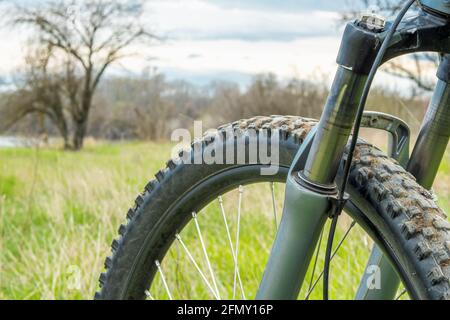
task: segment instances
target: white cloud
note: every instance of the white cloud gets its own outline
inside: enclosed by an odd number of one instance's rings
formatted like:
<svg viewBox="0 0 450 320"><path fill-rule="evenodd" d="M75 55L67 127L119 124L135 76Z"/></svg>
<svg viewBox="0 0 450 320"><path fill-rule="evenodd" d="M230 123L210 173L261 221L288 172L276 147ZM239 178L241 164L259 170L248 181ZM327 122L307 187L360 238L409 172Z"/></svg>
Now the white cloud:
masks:
<svg viewBox="0 0 450 320"><path fill-rule="evenodd" d="M28 36L18 33L8 29L0 29L0 75L4 75L7 74L21 66L23 63L23 57L25 56L26 52L24 44Z"/></svg>
<svg viewBox="0 0 450 320"><path fill-rule="evenodd" d="M304 77L318 71L325 73L333 72L336 66L335 59L339 46L339 39L335 37L311 37L287 42L267 41L250 42L238 40L178 41L161 45L141 52L141 58L147 54L158 58L150 62L162 69L178 69L194 73L206 73L229 72L251 74L270 72L277 74L282 77L290 77L297 76ZM136 59L131 59L123 63L135 71L139 71L140 62Z"/></svg>
<svg viewBox="0 0 450 320"><path fill-rule="evenodd" d="M142 57L146 54L158 58L151 62L162 70L179 74L207 74L216 75L220 73L232 75L272 72L282 77L290 77L295 76L306 77L317 71L333 74L336 66L334 61L339 47L340 34L342 30L338 30L336 22L337 13L323 11L303 11L270 10L258 8L230 6L221 6L205 0L156 0L148 3L149 22L160 32L169 38L166 42L148 50L140 50ZM122 63L128 68L137 72L142 69L141 64L135 58Z"/></svg>
<svg viewBox="0 0 450 320"><path fill-rule="evenodd" d="M336 35L336 23L337 13L324 11L312 11L304 12L296 11L292 13L283 11L228 7L223 7L204 0L158 0L147 3L150 14L150 23L154 24L156 29L174 39L216 39L271 40L291 40L300 36Z"/></svg>

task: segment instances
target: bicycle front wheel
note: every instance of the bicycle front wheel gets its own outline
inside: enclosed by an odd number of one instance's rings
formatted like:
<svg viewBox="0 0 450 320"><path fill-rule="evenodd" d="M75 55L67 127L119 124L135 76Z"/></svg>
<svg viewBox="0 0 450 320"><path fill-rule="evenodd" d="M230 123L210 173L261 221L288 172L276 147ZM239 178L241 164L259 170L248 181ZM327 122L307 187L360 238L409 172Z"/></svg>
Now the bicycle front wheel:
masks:
<svg viewBox="0 0 450 320"><path fill-rule="evenodd" d="M137 199L135 207L128 212L126 224L119 228L120 237L112 243L112 257L105 260L106 271L100 277L101 290L95 295L97 299L254 299L281 217L285 179L292 161L304 138L317 121L298 117L272 116L243 120L221 127L219 131L230 131L234 134L222 142L224 150L231 148L235 154L244 152L247 156L253 143L257 145L275 134L279 135L279 171L274 175L261 175L261 169L265 167L261 160L251 161L248 156L241 164L188 164L179 159L169 161L166 169L159 172ZM341 239L334 252L332 264L334 271L330 287L334 299L353 299L373 241L377 243L389 258L403 283L399 296L405 293L416 299L450 299L450 226L443 211L435 204L432 195L417 184L410 174L372 145L359 143L351 173L349 189L351 200L346 208L347 218L341 219L338 235ZM321 299L321 273L325 238L318 245L307 276L298 298ZM203 149L194 147L187 153L191 159ZM195 143L204 147L211 142L206 139ZM249 130L256 130L256 134L249 134ZM376 289L376 277L373 284Z"/></svg>

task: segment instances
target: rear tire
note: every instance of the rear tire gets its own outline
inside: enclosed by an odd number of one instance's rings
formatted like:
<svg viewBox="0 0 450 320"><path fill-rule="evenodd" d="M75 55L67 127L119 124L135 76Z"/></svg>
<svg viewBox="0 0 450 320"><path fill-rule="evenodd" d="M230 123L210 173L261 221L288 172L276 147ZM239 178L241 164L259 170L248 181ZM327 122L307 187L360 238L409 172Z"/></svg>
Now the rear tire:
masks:
<svg viewBox="0 0 450 320"><path fill-rule="evenodd" d="M135 207L128 212L127 223L119 228L120 237L112 242L112 258L107 258L105 263L106 271L100 277L100 291L96 295L96 299L145 299L145 292L149 287L156 272L154 261L163 259L175 236L192 218L191 212L197 212L216 197L237 186L259 181L271 181L284 182L290 165L297 150L316 121L299 117L271 116L238 121L218 129L224 131L231 128L235 135L223 143L235 149L238 144L245 143L247 152L250 139L265 139L272 134L280 134L280 169L277 175L269 177L259 175L261 164L230 165L187 165L179 159L169 161L166 168L156 174L156 179L149 183L142 194L138 196ZM399 274L411 298L418 299L450 299L450 226L443 211L436 205L431 194L416 183L414 178L393 160L372 145L362 142L358 145L351 173L348 191L352 197L346 210L371 236L389 257ZM252 137L245 134L250 129L267 130L270 134ZM210 143L207 139L200 143L204 145ZM193 155L195 151L191 149L189 154Z"/></svg>

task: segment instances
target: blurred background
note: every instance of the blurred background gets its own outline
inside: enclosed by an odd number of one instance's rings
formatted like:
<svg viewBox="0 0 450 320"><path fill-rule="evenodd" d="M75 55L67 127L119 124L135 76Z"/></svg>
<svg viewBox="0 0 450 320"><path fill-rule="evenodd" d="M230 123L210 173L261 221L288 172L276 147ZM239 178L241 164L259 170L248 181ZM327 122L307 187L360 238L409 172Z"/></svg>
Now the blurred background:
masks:
<svg viewBox="0 0 450 320"><path fill-rule="evenodd" d="M366 11L374 11L390 18L404 1L364 0L245 0L81 0L77 1L23 0L2 0L0 7L0 298L91 298L97 286L96 280L116 228L134 197L171 155L171 132L178 128L192 129L194 120L202 120L205 128L213 128L225 123L258 115L285 114L319 118L336 68L335 61L345 23ZM418 130L435 84L436 55L420 54L405 57L386 64L378 75L366 109L388 112L409 122L414 135ZM440 198L440 203L448 212L450 176L448 152L435 188ZM385 147L385 136L366 132L366 138Z"/></svg>
<svg viewBox="0 0 450 320"><path fill-rule="evenodd" d="M318 117L336 68L335 60L345 22L358 16L362 11L373 10L390 16L400 1L309 1L232 1L210 0L118 1L115 7L104 2L66 1L62 2L17 0L3 2L0 53L0 125L3 135L42 138L62 138L66 149L82 149L84 138L115 140L143 139L148 140L169 139L172 129L192 126L192 119L201 119L210 127L252 115L289 114ZM369 109L390 108L417 127L433 86L436 56L421 55L405 58L387 65L377 79L374 97L369 103ZM12 144L14 140L2 138L2 144Z"/></svg>

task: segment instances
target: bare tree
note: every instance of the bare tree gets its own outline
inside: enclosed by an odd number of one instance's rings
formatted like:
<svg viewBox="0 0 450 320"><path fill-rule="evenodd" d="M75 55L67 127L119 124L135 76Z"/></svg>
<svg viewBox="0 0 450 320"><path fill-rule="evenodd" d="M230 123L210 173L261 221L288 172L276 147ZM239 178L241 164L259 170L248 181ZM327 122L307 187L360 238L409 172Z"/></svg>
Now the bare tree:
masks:
<svg viewBox="0 0 450 320"><path fill-rule="evenodd" d="M78 150L82 148L94 95L99 83L107 70L111 65L129 54L127 49L138 39L155 39L154 35L149 32L141 22L140 18L143 12L144 0L131 0L127 1L113 0L94 0L70 1L61 0L46 2L31 6L14 5L13 22L16 26L22 25L30 28L34 33L33 38L38 46L48 49L51 53L50 58L58 64L63 60L66 70L66 76L61 79L65 82L54 89L63 90L68 103L67 109L69 113L73 130L71 137L71 144L73 149Z"/></svg>
<svg viewBox="0 0 450 320"><path fill-rule="evenodd" d="M145 77L141 83L141 93L134 102L134 106L136 129L137 136L138 136L144 139L153 140L159 139L164 137L168 137L167 127L168 123L167 123L171 116L174 116L173 111L173 104L163 97L167 89L167 83L164 76L160 74L150 77Z"/></svg>
<svg viewBox="0 0 450 320"><path fill-rule="evenodd" d="M422 53L418 54L411 54L409 57L408 64L400 60L393 60L387 63L384 68L385 72L403 79L411 80L415 84L418 89L426 91L433 91L435 86L435 78L429 77L428 71L430 66L437 68L440 60L438 54L430 53Z"/></svg>
<svg viewBox="0 0 450 320"><path fill-rule="evenodd" d="M212 99L210 108L206 113L212 115L216 125L242 118L247 118L260 115L285 114L300 114L310 117L319 117L327 96L327 87L305 80L292 79L289 81L280 81L274 74L262 74L255 77L251 84L245 92L240 92L239 86L225 83L217 85L212 95Z"/></svg>
<svg viewBox="0 0 450 320"><path fill-rule="evenodd" d="M26 70L23 75L23 79L19 79L18 89L8 94L6 101L6 108L2 109L3 129L7 129L20 120L31 114L36 114L47 117L57 129L64 141L64 148L70 148L68 122L65 115L63 89L64 79L64 75L53 73L49 70L49 61L51 56L51 52L47 50L37 50L27 55L26 60Z"/></svg>
<svg viewBox="0 0 450 320"><path fill-rule="evenodd" d="M435 84L435 79L428 77L429 66L437 67L439 63L439 55L431 53L421 53L419 54L412 54L408 56L408 63L405 63L405 60L394 60L386 64L383 70L388 73L395 76L412 81L418 90L433 91ZM360 16L361 12L366 11L371 8L376 8L387 16L391 16L398 12L404 5L407 0L399 0L395 1L387 0L352 0L348 2L347 9L342 12L340 19L344 22L354 19Z"/></svg>

